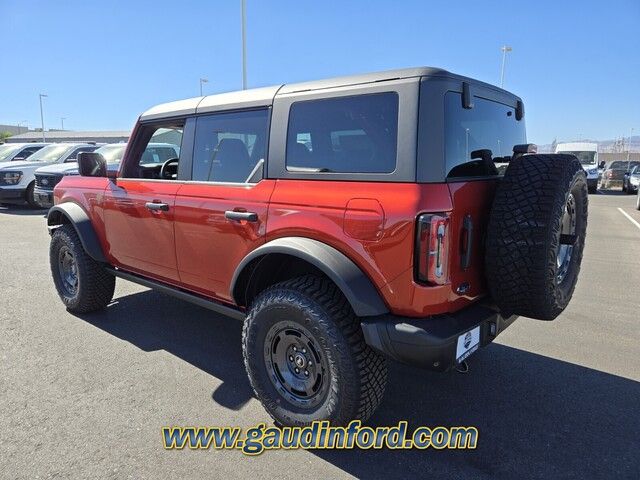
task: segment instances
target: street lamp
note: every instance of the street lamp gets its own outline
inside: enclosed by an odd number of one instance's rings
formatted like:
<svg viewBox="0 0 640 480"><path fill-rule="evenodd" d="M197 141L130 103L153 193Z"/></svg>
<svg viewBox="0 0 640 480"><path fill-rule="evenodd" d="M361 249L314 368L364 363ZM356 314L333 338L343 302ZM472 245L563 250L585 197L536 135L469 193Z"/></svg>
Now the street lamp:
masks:
<svg viewBox="0 0 640 480"><path fill-rule="evenodd" d="M504 82L504 74L505 70L506 56L507 52L511 52L512 51L512 47L505 45L500 48L503 53L502 59L501 74L500 87L503 88Z"/></svg>
<svg viewBox="0 0 640 480"><path fill-rule="evenodd" d="M200 78L199 80L200 84L200 96L203 96L203 85L204 83L208 83L208 79L204 78Z"/></svg>
<svg viewBox="0 0 640 480"><path fill-rule="evenodd" d="M242 87L244 91L247 87L247 81L246 58L246 0L241 0L241 23L242 45Z"/></svg>
<svg viewBox="0 0 640 480"><path fill-rule="evenodd" d="M634 130L633 126L631 129L628 145L627 152L627 163L628 163L627 167L627 171L631 170L630 169L630 157L631 143Z"/></svg>
<svg viewBox="0 0 640 480"><path fill-rule="evenodd" d="M45 135L44 120L43 111L42 98L44 97L48 97L48 95L44 94L39 94L40 108L41 120L42 134L42 138L43 142L46 142Z"/></svg>
<svg viewBox="0 0 640 480"><path fill-rule="evenodd" d="M64 130L64 121L66 118L67 117L62 117L60 118L61 122L61 130L65 131Z"/></svg>

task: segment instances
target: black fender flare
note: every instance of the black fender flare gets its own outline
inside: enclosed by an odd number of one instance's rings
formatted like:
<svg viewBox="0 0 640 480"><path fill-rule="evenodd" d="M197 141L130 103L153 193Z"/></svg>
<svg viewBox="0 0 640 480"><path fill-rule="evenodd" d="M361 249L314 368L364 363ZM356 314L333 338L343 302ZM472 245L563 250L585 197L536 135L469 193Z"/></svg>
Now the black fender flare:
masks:
<svg viewBox="0 0 640 480"><path fill-rule="evenodd" d="M286 254L303 260L317 268L333 281L345 296L351 305L356 315L363 317L381 315L389 312L378 291L366 274L348 257L333 247L317 240L303 237L284 237L270 241L254 250L243 259L235 270L231 283L230 293L237 305L243 297L243 292L239 291L238 282L245 268L253 261L263 256L271 254Z"/></svg>
<svg viewBox="0 0 640 480"><path fill-rule="evenodd" d="M63 216L74 227L80 239L84 249L90 257L99 262L107 263L107 261L96 233L88 214L82 207L72 201L52 206L47 215L47 225L50 232L64 223Z"/></svg>

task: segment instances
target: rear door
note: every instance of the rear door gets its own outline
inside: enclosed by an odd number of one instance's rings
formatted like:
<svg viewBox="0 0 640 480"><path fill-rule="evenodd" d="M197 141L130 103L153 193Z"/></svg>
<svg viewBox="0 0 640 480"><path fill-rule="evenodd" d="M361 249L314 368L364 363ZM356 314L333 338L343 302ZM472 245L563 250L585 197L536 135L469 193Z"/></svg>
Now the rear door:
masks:
<svg viewBox="0 0 640 480"><path fill-rule="evenodd" d="M177 267L182 282L195 291L225 301L232 301L229 292L231 279L236 268L242 259L265 241L268 204L276 180L263 179L263 172L265 164L270 110L259 109L202 115L196 118L193 158L190 179L181 186L175 201L175 232Z"/></svg>

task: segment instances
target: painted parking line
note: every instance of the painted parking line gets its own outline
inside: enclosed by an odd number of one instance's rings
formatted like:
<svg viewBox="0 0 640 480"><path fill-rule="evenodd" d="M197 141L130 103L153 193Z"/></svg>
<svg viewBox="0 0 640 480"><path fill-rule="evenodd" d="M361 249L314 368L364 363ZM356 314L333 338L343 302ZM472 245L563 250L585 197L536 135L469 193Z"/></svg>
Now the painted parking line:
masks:
<svg viewBox="0 0 640 480"><path fill-rule="evenodd" d="M639 229L640 229L640 223L633 218L621 208L620 207L616 208L631 222Z"/></svg>

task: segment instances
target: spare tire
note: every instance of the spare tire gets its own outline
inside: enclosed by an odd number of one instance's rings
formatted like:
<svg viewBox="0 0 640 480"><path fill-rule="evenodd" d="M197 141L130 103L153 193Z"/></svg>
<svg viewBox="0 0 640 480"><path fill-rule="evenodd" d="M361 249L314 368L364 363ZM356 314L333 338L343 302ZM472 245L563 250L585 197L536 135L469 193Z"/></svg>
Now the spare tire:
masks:
<svg viewBox="0 0 640 480"><path fill-rule="evenodd" d="M560 154L524 155L510 163L497 189L489 219L486 243L485 269L490 292L495 302L504 314L514 314L542 320L553 320L566 308L573 294L581 265L587 225L588 195L586 176L580 163L574 155Z"/></svg>

